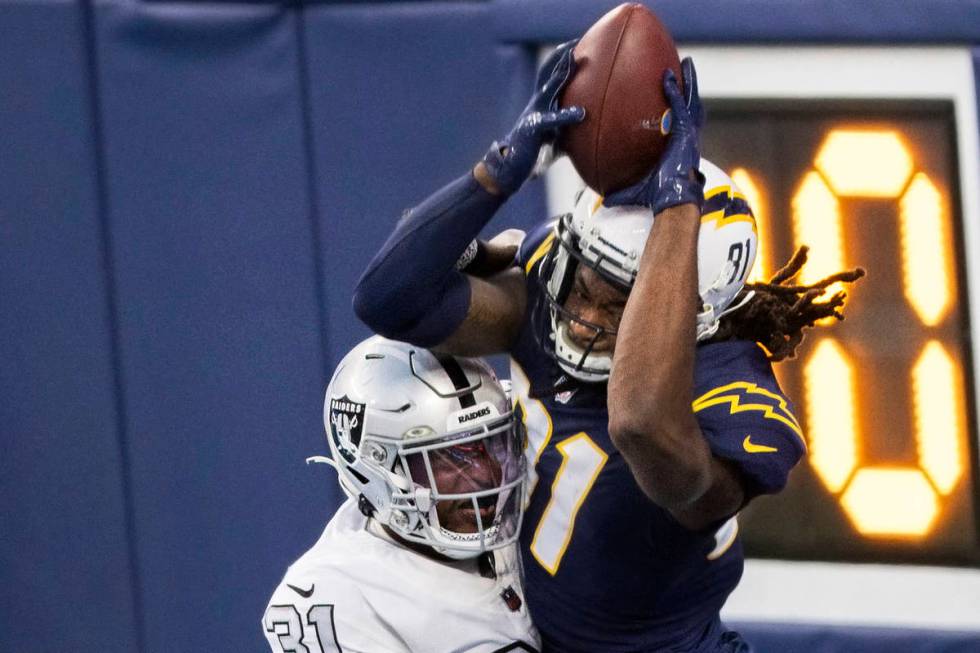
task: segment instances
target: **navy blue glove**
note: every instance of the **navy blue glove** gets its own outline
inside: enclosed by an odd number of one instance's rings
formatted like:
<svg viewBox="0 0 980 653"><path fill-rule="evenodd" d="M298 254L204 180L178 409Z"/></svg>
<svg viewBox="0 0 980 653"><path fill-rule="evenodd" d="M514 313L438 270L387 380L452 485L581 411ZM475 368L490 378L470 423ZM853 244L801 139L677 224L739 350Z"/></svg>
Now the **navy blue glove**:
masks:
<svg viewBox="0 0 980 653"><path fill-rule="evenodd" d="M639 183L611 194L603 200L606 206L639 205L649 206L656 214L667 208L690 203L701 209L704 201L703 195L704 177L699 171L700 155L700 143L699 132L704 120L704 112L698 94L696 72L690 57L684 59L681 65L685 86L683 96L678 86L674 72L668 69L664 74L663 87L671 107L672 121L667 147L656 169Z"/></svg>
<svg viewBox="0 0 980 653"><path fill-rule="evenodd" d="M482 160L501 195L508 196L516 192L531 174L543 144L554 141L561 127L582 121L585 116L585 110L579 107L558 108L558 98L561 91L575 72L573 51L578 39L559 45L539 69L534 94L509 134L493 144Z"/></svg>

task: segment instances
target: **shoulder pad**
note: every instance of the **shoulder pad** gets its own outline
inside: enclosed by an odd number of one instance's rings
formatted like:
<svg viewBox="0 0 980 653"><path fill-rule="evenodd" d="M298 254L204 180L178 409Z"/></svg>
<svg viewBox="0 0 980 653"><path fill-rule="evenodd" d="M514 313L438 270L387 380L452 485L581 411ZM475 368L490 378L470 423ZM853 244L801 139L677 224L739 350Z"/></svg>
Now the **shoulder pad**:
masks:
<svg viewBox="0 0 980 653"><path fill-rule="evenodd" d="M554 234L554 228L557 221L552 219L537 225L525 237L519 249L517 257L518 263L527 275L535 264L544 256L551 244Z"/></svg>

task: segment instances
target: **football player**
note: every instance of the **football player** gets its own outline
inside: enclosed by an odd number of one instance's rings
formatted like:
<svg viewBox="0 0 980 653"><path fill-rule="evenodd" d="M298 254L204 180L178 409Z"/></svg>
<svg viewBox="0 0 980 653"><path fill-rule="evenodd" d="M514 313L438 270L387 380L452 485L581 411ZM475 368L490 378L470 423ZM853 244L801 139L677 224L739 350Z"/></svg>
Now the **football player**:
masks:
<svg viewBox="0 0 980 653"><path fill-rule="evenodd" d="M330 521L318 542L289 568L270 601L263 618L263 629L273 653L381 653L538 651L539 640L523 600L516 547L526 484L523 425L515 418L508 395L483 361L435 354L407 344L374 337L356 346L338 365L325 395L324 418L331 458L315 457L309 460L333 464L348 498Z"/></svg>
<svg viewBox="0 0 980 653"><path fill-rule="evenodd" d="M558 95L574 71L573 42L560 46L542 67L533 97L515 126L467 175L442 189L407 214L360 279L353 302L360 318L379 332L465 356L509 352L517 405L529 430L530 497L520 538L529 607L546 651L598 651L743 652L750 647L720 622L720 608L741 577L743 562L735 515L757 495L780 491L806 447L798 421L774 377L770 362L793 354L806 325L839 313L843 294L816 301L830 282L854 280L862 271L842 273L812 286L787 285L806 257L803 251L768 284L745 285L758 246L754 218L736 186L723 172L699 156L701 112L693 63L683 61L684 94L670 72L663 81L674 119L666 150L657 168L641 183L604 198L587 189L579 195L573 213L533 231L519 248L517 265L492 276L468 274L471 255L458 258L503 202L529 177L543 143L553 142L560 128L584 117L580 108L558 109Z"/></svg>

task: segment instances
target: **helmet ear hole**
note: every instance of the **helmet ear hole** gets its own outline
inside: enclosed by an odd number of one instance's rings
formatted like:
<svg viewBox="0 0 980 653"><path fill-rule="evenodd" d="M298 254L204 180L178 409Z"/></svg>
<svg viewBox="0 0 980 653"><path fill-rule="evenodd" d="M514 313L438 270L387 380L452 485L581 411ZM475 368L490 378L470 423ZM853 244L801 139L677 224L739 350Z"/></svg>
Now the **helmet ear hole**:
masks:
<svg viewBox="0 0 980 653"><path fill-rule="evenodd" d="M360 494L358 498L358 508L361 513L366 517L372 517L376 511L373 505L367 499L364 494Z"/></svg>

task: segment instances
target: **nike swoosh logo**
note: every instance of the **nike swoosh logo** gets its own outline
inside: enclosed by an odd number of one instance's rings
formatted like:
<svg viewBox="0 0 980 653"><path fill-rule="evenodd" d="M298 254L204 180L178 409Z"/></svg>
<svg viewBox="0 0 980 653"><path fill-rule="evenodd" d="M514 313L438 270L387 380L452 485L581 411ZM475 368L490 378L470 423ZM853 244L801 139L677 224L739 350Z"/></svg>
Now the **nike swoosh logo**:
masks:
<svg viewBox="0 0 980 653"><path fill-rule="evenodd" d="M304 590L290 584L287 584L287 588L288 587L296 592L304 598L309 598L312 596L315 586L315 584L311 586L309 590Z"/></svg>
<svg viewBox="0 0 980 653"><path fill-rule="evenodd" d="M743 447L746 452L751 453L756 453L777 452L778 448L754 443L750 440L751 436L747 435L743 441Z"/></svg>

